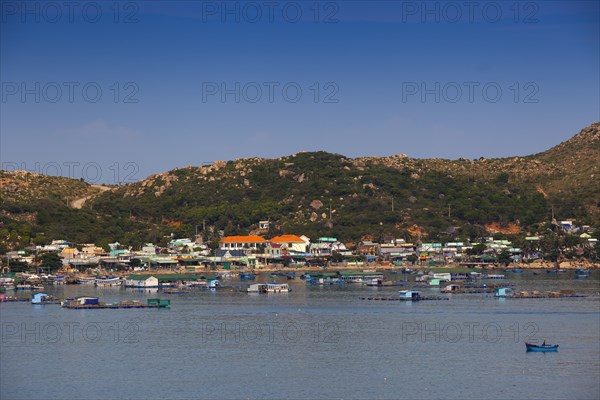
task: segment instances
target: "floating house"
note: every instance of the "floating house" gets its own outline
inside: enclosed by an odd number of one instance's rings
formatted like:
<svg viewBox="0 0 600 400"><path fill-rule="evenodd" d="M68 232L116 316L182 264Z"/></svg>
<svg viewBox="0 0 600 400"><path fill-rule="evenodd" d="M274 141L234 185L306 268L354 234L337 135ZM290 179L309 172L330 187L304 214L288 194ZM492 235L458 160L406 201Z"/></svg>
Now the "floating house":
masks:
<svg viewBox="0 0 600 400"><path fill-rule="evenodd" d="M247 292L252 293L281 293L290 291L288 284L272 283L256 283L258 284L253 284L248 287Z"/></svg>
<svg viewBox="0 0 600 400"><path fill-rule="evenodd" d="M433 278L439 279L441 281L451 281L452 278L451 273L434 273L433 276Z"/></svg>
<svg viewBox="0 0 600 400"><path fill-rule="evenodd" d="M125 284L126 287L141 288L159 288L159 279L153 276L136 275L132 275L126 279Z"/></svg>
<svg viewBox="0 0 600 400"><path fill-rule="evenodd" d="M447 292L458 291L461 289L461 286L456 284L451 284L444 287L446 288L442 289Z"/></svg>
<svg viewBox="0 0 600 400"><path fill-rule="evenodd" d="M282 283L267 283L267 286L266 291L269 293L274 293L289 292L290 290L288 284Z"/></svg>
<svg viewBox="0 0 600 400"><path fill-rule="evenodd" d="M365 283L370 282L374 279L383 279L383 273L372 272L368 271L341 271L338 273L340 280L341 278L344 282L351 283Z"/></svg>
<svg viewBox="0 0 600 400"><path fill-rule="evenodd" d="M252 293L262 293L266 292L266 284L262 283L256 283L258 284L254 284L250 285L247 289L247 292Z"/></svg>
<svg viewBox="0 0 600 400"><path fill-rule="evenodd" d="M98 305L99 303L99 298L97 297L79 297L75 299L74 298L73 302L80 305ZM70 302L71 299L66 300Z"/></svg>
<svg viewBox="0 0 600 400"><path fill-rule="evenodd" d="M50 297L48 294L42 293L36 293L38 294L34 294L31 301L32 304L45 304L46 302Z"/></svg>
<svg viewBox="0 0 600 400"><path fill-rule="evenodd" d="M496 288L494 294L495 297L507 297L512 296L513 292L512 288L506 287L502 287L500 288Z"/></svg>
<svg viewBox="0 0 600 400"><path fill-rule="evenodd" d="M409 290L403 290L399 292L399 297L402 299L409 299L415 301L416 301L420 300L421 294L419 291Z"/></svg>

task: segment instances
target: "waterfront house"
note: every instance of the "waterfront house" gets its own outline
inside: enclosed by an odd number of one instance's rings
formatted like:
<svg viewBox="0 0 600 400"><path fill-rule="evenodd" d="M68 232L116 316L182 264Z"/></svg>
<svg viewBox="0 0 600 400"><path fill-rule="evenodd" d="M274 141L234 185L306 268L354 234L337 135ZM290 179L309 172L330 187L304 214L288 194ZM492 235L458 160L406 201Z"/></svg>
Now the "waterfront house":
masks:
<svg viewBox="0 0 600 400"><path fill-rule="evenodd" d="M142 288L159 288L159 279L153 276L137 275L130 275L125 281L125 287Z"/></svg>
<svg viewBox="0 0 600 400"><path fill-rule="evenodd" d="M44 304L48 295L44 293L37 293L32 296L31 304Z"/></svg>
<svg viewBox="0 0 600 400"><path fill-rule="evenodd" d="M282 249L287 249L288 253L305 254L310 244L310 239L304 235L300 236L295 235L291 234L286 234L284 235L277 236L269 240L270 244L280 244Z"/></svg>
<svg viewBox="0 0 600 400"><path fill-rule="evenodd" d="M374 279L383 280L383 274L375 271L339 271L338 274L339 278L348 283L365 283L370 282Z"/></svg>
<svg viewBox="0 0 600 400"><path fill-rule="evenodd" d="M253 235L248 236L227 236L220 240L219 245L220 250L242 250L246 254L254 254L258 253L261 248L267 244L267 240L259 236Z"/></svg>
<svg viewBox="0 0 600 400"><path fill-rule="evenodd" d="M349 255L349 252L344 244L338 241L337 238L327 237L321 237L314 243L310 244L310 253L314 256L330 256L334 252L338 252L344 255Z"/></svg>
<svg viewBox="0 0 600 400"><path fill-rule="evenodd" d="M252 284L247 288L247 292L252 293L262 293L266 292L267 283L257 283L256 284Z"/></svg>
<svg viewBox="0 0 600 400"><path fill-rule="evenodd" d="M269 258L277 260L282 258L283 255L287 255L287 249L284 249L283 245L279 243L268 243L265 249L265 253Z"/></svg>
<svg viewBox="0 0 600 400"><path fill-rule="evenodd" d="M494 294L495 297L505 297L509 296L513 294L513 292L512 288L506 287L502 287L500 288L496 288Z"/></svg>
<svg viewBox="0 0 600 400"><path fill-rule="evenodd" d="M217 249L215 252L215 256L217 257L229 259L234 258L240 258L245 257L245 255L244 251L240 250L227 250Z"/></svg>
<svg viewBox="0 0 600 400"><path fill-rule="evenodd" d="M452 280L451 273L433 273L433 278L439 279L441 281L450 281Z"/></svg>
<svg viewBox="0 0 600 400"><path fill-rule="evenodd" d="M402 299L419 300L420 298L420 293L419 291L409 290L403 290L399 292L399 297Z"/></svg>
<svg viewBox="0 0 600 400"><path fill-rule="evenodd" d="M449 292L456 291L461 289L461 286L456 284L452 284L445 286L442 290L445 292Z"/></svg>

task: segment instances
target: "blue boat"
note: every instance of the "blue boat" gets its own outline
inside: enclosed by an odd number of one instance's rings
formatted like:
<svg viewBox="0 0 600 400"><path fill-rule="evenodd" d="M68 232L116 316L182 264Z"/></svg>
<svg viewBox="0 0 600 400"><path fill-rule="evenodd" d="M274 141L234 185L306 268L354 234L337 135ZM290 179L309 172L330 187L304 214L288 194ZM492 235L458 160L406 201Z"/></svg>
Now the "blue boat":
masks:
<svg viewBox="0 0 600 400"><path fill-rule="evenodd" d="M513 268L512 271L514 273L522 273L523 271L523 269L521 268Z"/></svg>
<svg viewBox="0 0 600 400"><path fill-rule="evenodd" d="M546 270L546 273L550 274L554 274L558 273L558 270Z"/></svg>
<svg viewBox="0 0 600 400"><path fill-rule="evenodd" d="M525 343L527 351L530 352L530 351L535 352L552 352L557 351L559 345L547 345L545 341L541 344L543 345L538 345L530 343Z"/></svg>
<svg viewBox="0 0 600 400"><path fill-rule="evenodd" d="M251 273L243 272L240 275L240 280L245 281L249 280L253 280L256 278L255 274Z"/></svg>
<svg viewBox="0 0 600 400"><path fill-rule="evenodd" d="M577 269L575 272L576 279L577 278L581 279L583 278L587 278L589 275L589 270L581 269Z"/></svg>

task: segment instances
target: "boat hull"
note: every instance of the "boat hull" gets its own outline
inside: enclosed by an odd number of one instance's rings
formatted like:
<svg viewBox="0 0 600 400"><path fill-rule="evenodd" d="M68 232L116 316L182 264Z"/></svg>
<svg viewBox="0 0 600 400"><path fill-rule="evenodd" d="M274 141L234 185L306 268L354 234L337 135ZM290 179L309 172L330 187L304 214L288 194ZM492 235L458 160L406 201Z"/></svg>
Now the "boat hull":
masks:
<svg viewBox="0 0 600 400"><path fill-rule="evenodd" d="M544 346L526 343L526 348L528 352L554 352L558 350L559 345L550 345Z"/></svg>

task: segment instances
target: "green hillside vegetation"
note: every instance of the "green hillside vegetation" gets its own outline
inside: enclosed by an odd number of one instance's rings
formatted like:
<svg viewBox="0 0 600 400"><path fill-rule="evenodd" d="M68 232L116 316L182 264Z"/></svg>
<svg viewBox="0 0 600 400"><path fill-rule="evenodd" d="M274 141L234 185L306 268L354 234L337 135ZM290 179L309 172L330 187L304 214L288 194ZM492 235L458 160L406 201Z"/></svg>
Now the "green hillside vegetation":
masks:
<svg viewBox="0 0 600 400"><path fill-rule="evenodd" d="M472 239L486 235L486 224L515 229L522 235L544 229L554 212L559 219L576 218L578 224L599 225L600 205L600 139L600 123L595 123L571 139L545 152L526 157L470 160L414 159L404 156L351 158L324 152L306 152L276 159L251 158L225 162L219 161L209 166L180 168L100 193L84 182L60 178L39 176L29 180L27 191L20 190L18 173L2 172L3 181L16 186L9 194L4 183L0 203L0 239L5 249L62 238L81 243L98 243L104 245L112 240L136 247L145 242L165 242L165 236L190 237L206 226L205 236L216 241L219 230L227 234L246 234L257 230L259 221L270 219L273 229L265 234L294 233L305 234L310 237L333 236L348 242L357 242L366 235L375 240L388 235L414 240L439 240ZM64 198L66 192L72 198L93 195L80 209L73 209ZM59 190L45 180L62 184Z"/></svg>

